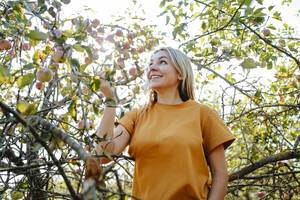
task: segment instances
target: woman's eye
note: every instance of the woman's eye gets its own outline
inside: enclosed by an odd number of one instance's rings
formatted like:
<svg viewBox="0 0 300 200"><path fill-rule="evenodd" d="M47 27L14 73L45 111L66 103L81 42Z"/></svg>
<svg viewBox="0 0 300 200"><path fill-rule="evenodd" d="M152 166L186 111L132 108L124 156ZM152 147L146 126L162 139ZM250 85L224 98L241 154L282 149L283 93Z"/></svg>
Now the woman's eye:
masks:
<svg viewBox="0 0 300 200"><path fill-rule="evenodd" d="M167 62L163 60L159 63L163 64L167 64Z"/></svg>

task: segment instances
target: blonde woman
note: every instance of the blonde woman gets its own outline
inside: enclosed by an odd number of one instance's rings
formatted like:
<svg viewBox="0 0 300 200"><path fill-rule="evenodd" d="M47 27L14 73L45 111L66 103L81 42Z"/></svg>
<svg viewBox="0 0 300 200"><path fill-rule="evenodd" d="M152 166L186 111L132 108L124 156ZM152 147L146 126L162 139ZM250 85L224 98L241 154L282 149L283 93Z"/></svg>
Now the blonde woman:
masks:
<svg viewBox="0 0 300 200"><path fill-rule="evenodd" d="M102 154L104 146L109 153L120 154L129 144L129 153L135 160L133 187L132 195L145 200L188 200L193 199L206 200L217 200L224 199L228 181L228 177L224 150L233 142L234 138L216 112L206 105L200 104L195 101L193 88L194 80L190 59L180 51L167 46L154 52L151 58L147 74L147 80L150 90L150 96L149 103L142 108L135 108L128 112L118 122L116 127L114 126L115 118L115 106L106 106L97 135L102 138L107 132L108 138L117 137L114 141L108 144L104 141L96 146L97 153ZM114 99L109 83L103 80L100 89L106 98ZM209 171L211 172L212 179L209 191ZM110 162L107 158L102 159L102 163Z"/></svg>

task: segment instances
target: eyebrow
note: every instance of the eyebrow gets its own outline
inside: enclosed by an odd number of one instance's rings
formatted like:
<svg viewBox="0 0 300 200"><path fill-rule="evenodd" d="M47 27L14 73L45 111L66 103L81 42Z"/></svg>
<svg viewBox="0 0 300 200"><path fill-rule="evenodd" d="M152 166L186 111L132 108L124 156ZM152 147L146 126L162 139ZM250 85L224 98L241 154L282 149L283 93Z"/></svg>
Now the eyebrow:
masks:
<svg viewBox="0 0 300 200"><path fill-rule="evenodd" d="M165 56L162 56L157 59L159 60L163 58L169 59ZM154 60L152 59L149 61L152 62Z"/></svg>

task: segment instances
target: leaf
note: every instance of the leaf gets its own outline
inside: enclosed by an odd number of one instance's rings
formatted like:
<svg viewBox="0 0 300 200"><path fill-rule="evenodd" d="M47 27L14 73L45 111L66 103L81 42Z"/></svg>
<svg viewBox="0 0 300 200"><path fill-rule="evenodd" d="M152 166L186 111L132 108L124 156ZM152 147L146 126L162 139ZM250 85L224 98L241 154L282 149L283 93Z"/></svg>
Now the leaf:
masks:
<svg viewBox="0 0 300 200"><path fill-rule="evenodd" d="M69 62L72 67L76 67L80 72L80 64L78 60L73 58L72 58L68 60L70 61Z"/></svg>
<svg viewBox="0 0 300 200"><path fill-rule="evenodd" d="M273 5L271 6L269 6L268 9L270 11L276 6Z"/></svg>
<svg viewBox="0 0 300 200"><path fill-rule="evenodd" d="M22 100L17 103L17 108L21 113L23 117L27 117L25 116L36 113L36 110L34 104L30 104L30 103L24 100Z"/></svg>
<svg viewBox="0 0 300 200"><path fill-rule="evenodd" d="M31 73L24 75L19 77L17 80L17 84L20 89L23 88L28 85L32 83L33 79L35 78L35 74Z"/></svg>
<svg viewBox="0 0 300 200"><path fill-rule="evenodd" d="M10 72L7 66L4 66L0 65L0 82L5 83L9 83L10 77Z"/></svg>
<svg viewBox="0 0 300 200"><path fill-rule="evenodd" d="M166 2L166 0L162 0L160 3L159 7L161 8L164 7L164 6Z"/></svg>
<svg viewBox="0 0 300 200"><path fill-rule="evenodd" d="M166 26L168 24L170 20L170 16L167 15L166 18Z"/></svg>
<svg viewBox="0 0 300 200"><path fill-rule="evenodd" d="M248 69L255 68L258 66L258 63L256 62L251 58L245 58L241 64L240 65L244 68Z"/></svg>
<svg viewBox="0 0 300 200"><path fill-rule="evenodd" d="M80 52L84 52L84 48L81 48L83 47L79 44L77 43L73 45L73 47L76 51Z"/></svg>
<svg viewBox="0 0 300 200"><path fill-rule="evenodd" d="M76 121L77 115L76 109L76 105L77 99L74 97L71 103L70 102L70 107L69 105L68 111L72 118Z"/></svg>
<svg viewBox="0 0 300 200"><path fill-rule="evenodd" d="M91 86L90 84L90 88L92 91L96 91L99 90L101 81L99 80L101 79L96 78L98 79L95 79L93 80Z"/></svg>
<svg viewBox="0 0 300 200"><path fill-rule="evenodd" d="M282 19L279 12L278 13L277 11L273 13L273 17L271 17L277 20L282 21Z"/></svg>
<svg viewBox="0 0 300 200"><path fill-rule="evenodd" d="M82 45L82 49L83 47L86 51L90 59L90 63L91 62L95 59L93 59L93 54L91 48L87 46Z"/></svg>
<svg viewBox="0 0 300 200"><path fill-rule="evenodd" d="M36 68L36 65L34 63L30 63L23 66L24 71L25 70L30 70Z"/></svg>
<svg viewBox="0 0 300 200"><path fill-rule="evenodd" d="M25 34L27 37L33 40L39 40L37 41L41 40L45 40L47 39L47 35L44 33L37 30L33 30L31 31L27 34Z"/></svg>

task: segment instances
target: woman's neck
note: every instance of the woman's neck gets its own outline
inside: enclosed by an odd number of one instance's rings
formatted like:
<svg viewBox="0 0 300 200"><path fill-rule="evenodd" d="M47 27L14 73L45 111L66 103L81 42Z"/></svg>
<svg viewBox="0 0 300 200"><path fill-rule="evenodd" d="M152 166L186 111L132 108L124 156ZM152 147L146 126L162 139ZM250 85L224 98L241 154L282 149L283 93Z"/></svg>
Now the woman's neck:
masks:
<svg viewBox="0 0 300 200"><path fill-rule="evenodd" d="M176 91L157 91L157 102L163 104L167 104L171 105L175 104L179 104L183 102L181 98L180 97L178 90L176 88Z"/></svg>

